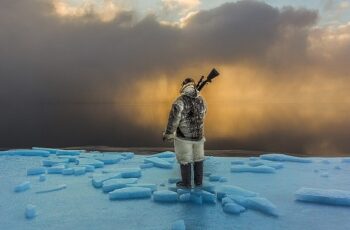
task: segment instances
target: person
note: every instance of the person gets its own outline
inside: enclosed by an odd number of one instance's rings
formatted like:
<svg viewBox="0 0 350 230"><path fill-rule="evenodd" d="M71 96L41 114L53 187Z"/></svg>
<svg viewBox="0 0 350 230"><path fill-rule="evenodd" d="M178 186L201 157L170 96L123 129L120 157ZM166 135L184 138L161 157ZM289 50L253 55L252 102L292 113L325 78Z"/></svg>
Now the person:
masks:
<svg viewBox="0 0 350 230"><path fill-rule="evenodd" d="M163 141L168 141L170 142L174 141L174 147L177 160L180 165L181 175L181 180L176 185L181 188L191 188L191 177L192 165L193 163L194 179L194 183L195 187L201 187L203 179L204 144L205 140L204 133L204 121L207 111L207 106L204 99L196 88L195 81L191 78L187 78L181 84L180 95L172 105L169 115L167 126L165 132L163 132Z"/></svg>

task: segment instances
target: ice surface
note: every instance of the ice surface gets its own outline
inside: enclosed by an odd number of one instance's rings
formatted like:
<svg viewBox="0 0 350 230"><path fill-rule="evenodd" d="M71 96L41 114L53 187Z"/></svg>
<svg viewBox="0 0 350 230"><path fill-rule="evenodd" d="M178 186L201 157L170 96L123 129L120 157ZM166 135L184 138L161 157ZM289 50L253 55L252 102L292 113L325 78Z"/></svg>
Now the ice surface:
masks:
<svg viewBox="0 0 350 230"><path fill-rule="evenodd" d="M201 193L199 192L191 192L190 195L190 202L196 204L200 204L200 206L203 202L203 199Z"/></svg>
<svg viewBox="0 0 350 230"><path fill-rule="evenodd" d="M220 182L227 182L229 180L225 177L221 177L219 181Z"/></svg>
<svg viewBox="0 0 350 230"><path fill-rule="evenodd" d="M213 182L214 181L219 181L221 178L221 176L217 175L210 175L209 177L209 181Z"/></svg>
<svg viewBox="0 0 350 230"><path fill-rule="evenodd" d="M178 194L175 192L167 190L164 190L160 191L155 191L153 194L153 200L156 202L177 202L178 198Z"/></svg>
<svg viewBox="0 0 350 230"><path fill-rule="evenodd" d="M320 163L326 164L330 164L331 163L328 159L324 159L320 161L322 162Z"/></svg>
<svg viewBox="0 0 350 230"><path fill-rule="evenodd" d="M32 219L37 216L36 206L32 205L33 204L29 204L26 206L25 215L27 219Z"/></svg>
<svg viewBox="0 0 350 230"><path fill-rule="evenodd" d="M62 174L63 170L66 168L65 165L57 165L52 167L51 167L47 169L47 173L50 174Z"/></svg>
<svg viewBox="0 0 350 230"><path fill-rule="evenodd" d="M48 159L42 160L42 165L46 167L51 167L58 164L62 164L69 163L69 159L67 158L63 159Z"/></svg>
<svg viewBox="0 0 350 230"><path fill-rule="evenodd" d="M110 179L121 178L121 173L119 172L117 173L110 174L104 175L105 174L94 175L92 181L92 185L96 188L101 188L103 186L103 182L108 180Z"/></svg>
<svg viewBox="0 0 350 230"><path fill-rule="evenodd" d="M271 167L263 165L255 167L242 165L235 165L231 167L231 172L244 173L242 172L259 173L275 173L275 169Z"/></svg>
<svg viewBox="0 0 350 230"><path fill-rule="evenodd" d="M30 175L34 175L45 174L46 172L46 168L42 167L37 167L35 168L31 168L27 169L27 173L28 177Z"/></svg>
<svg viewBox="0 0 350 230"><path fill-rule="evenodd" d="M39 150L23 149L19 149L21 150L14 150L0 151L0 156L6 156L4 155L15 156L36 156L47 157L51 154L47 151Z"/></svg>
<svg viewBox="0 0 350 230"><path fill-rule="evenodd" d="M221 202L223 206L229 203L233 203L235 201L233 199L227 196L226 196L222 198Z"/></svg>
<svg viewBox="0 0 350 230"><path fill-rule="evenodd" d="M186 193L179 195L179 201L182 202L190 202L191 196L192 195L188 192L189 193Z"/></svg>
<svg viewBox="0 0 350 230"><path fill-rule="evenodd" d="M175 221L172 225L171 230L186 230L184 219L183 221L182 219L180 220Z"/></svg>
<svg viewBox="0 0 350 230"><path fill-rule="evenodd" d="M242 160L234 160L230 162L232 163L230 164L237 165L243 165L245 162Z"/></svg>
<svg viewBox="0 0 350 230"><path fill-rule="evenodd" d="M137 184L126 184L126 187L142 187L151 189L152 193L153 192L157 190L157 186L156 184L146 183L139 183Z"/></svg>
<svg viewBox="0 0 350 230"><path fill-rule="evenodd" d="M141 176L141 170L138 166L137 168L124 168L117 171L121 173L121 177L126 178L140 178Z"/></svg>
<svg viewBox="0 0 350 230"><path fill-rule="evenodd" d="M120 154L124 157L125 160L132 159L134 157L134 153L132 152L124 152Z"/></svg>
<svg viewBox="0 0 350 230"><path fill-rule="evenodd" d="M224 206L223 204L223 211L227 213L234 214L236 215L241 213L245 211L245 208L242 206L234 202L228 202L227 204L226 202Z"/></svg>
<svg viewBox="0 0 350 230"><path fill-rule="evenodd" d="M215 185L214 185L210 183L204 183L201 188L201 189L211 193L215 193Z"/></svg>
<svg viewBox="0 0 350 230"><path fill-rule="evenodd" d="M261 197L245 197L243 200L243 202L238 200L235 200L236 202L239 201L238 203L246 208L254 210L259 211L268 215L275 216L279 216L278 210L277 209L275 205L265 198Z"/></svg>
<svg viewBox="0 0 350 230"><path fill-rule="evenodd" d="M75 156L76 155L80 155L75 153L78 153L76 152L82 153L86 151L84 150L65 150L53 148L37 147L32 147L33 150L38 150L47 151L51 154L53 154L62 153L58 155L72 155L70 154L63 154L65 153L69 153L73 152Z"/></svg>
<svg viewBox="0 0 350 230"><path fill-rule="evenodd" d="M141 170L142 169L151 168L155 165L152 163L144 163L140 165Z"/></svg>
<svg viewBox="0 0 350 230"><path fill-rule="evenodd" d="M319 175L322 177L329 177L329 173L328 172L324 172Z"/></svg>
<svg viewBox="0 0 350 230"><path fill-rule="evenodd" d="M271 167L275 169L282 169L284 167L283 163L265 163L266 166Z"/></svg>
<svg viewBox="0 0 350 230"><path fill-rule="evenodd" d="M253 161L246 163L250 166L255 167L259 166L264 165L264 162L256 160L254 161Z"/></svg>
<svg viewBox="0 0 350 230"><path fill-rule="evenodd" d="M115 164L119 162L121 160L125 158L121 155L100 155L102 156L95 157L95 159L101 161L105 164Z"/></svg>
<svg viewBox="0 0 350 230"><path fill-rule="evenodd" d="M341 168L341 167L337 165L333 167L335 168L334 169L340 170Z"/></svg>
<svg viewBox="0 0 350 230"><path fill-rule="evenodd" d="M104 163L101 161L95 159L89 158L78 158L77 161L78 164L81 165L91 165L95 167L96 168L100 168L104 167Z"/></svg>
<svg viewBox="0 0 350 230"><path fill-rule="evenodd" d="M208 203L215 204L216 202L216 195L212 193L210 193L204 190L202 190L201 193L202 199L204 203Z"/></svg>
<svg viewBox="0 0 350 230"><path fill-rule="evenodd" d="M66 184L63 184L59 185L55 187L42 190L35 192L38 194L47 193L51 192L58 191L65 189L67 186Z"/></svg>
<svg viewBox="0 0 350 230"><path fill-rule="evenodd" d="M173 184L178 182L182 180L179 178L168 178L168 183Z"/></svg>
<svg viewBox="0 0 350 230"><path fill-rule="evenodd" d="M315 203L331 205L346 206L350 206L350 191L339 190L333 189L325 189L311 188L307 188L303 187L296 191L295 195L296 199L296 200L301 201Z"/></svg>
<svg viewBox="0 0 350 230"><path fill-rule="evenodd" d="M102 230L107 230L112 228L136 230L141 228L158 230L170 228L175 220L184 219L189 229L271 229L281 229L340 230L347 229L349 212L348 208L330 207L318 205L311 205L293 200L290 194L305 185L312 187L320 186L324 189L336 188L350 191L350 186L347 182L350 165L340 162L342 158L329 158L332 164L323 164L321 160L326 158L309 158L314 161L309 164L283 162L260 160L251 161L246 157L213 157L205 162L204 174L219 175L227 178L229 182L223 183L213 182L211 193L193 193L177 190L179 203L159 205L153 202L152 195L145 200L131 200L123 202L107 202L109 195L95 189L92 185L88 186L90 180L106 176L110 177L118 173L121 179L121 170L139 166L147 156L140 155L130 160L126 160L114 165L107 165L101 169L95 169L96 173L85 176L78 176L46 175L48 182L39 182L39 175L31 178L26 177L27 169L40 167L42 160L53 160L57 162L52 166L66 165L65 171L77 165L70 162L59 162L64 160L85 157L95 159L104 153L85 153L78 156L56 156L51 154L49 158L37 157L8 156L0 157L0 211L1 215L0 222L1 229L44 229L48 226L55 228L82 230L96 227ZM168 182L180 176L180 169L174 166L172 170L155 169L142 170L142 176L136 184L128 184L125 188L143 187L148 188L152 191L161 190L167 189ZM265 166L282 164L286 167L274 175L246 174L230 174L231 160L243 160L245 166L252 162L263 161ZM221 186L234 185L261 194L258 201L245 196L233 195L226 193L220 193ZM275 219L259 213L260 212L268 213L269 207L265 202L261 201L262 195L269 199L280 212L284 213L283 218ZM36 205L40 216L33 221L27 221L24 216L24 210L29 203ZM21 194L12 192L16 184L28 180L33 184L31 189ZM228 205L223 211L225 203L238 204L246 209L245 213L238 216L228 213L238 211ZM54 189L61 184L67 184L67 189L55 192L36 195L35 191L46 191ZM210 204L223 194L222 205ZM321 173L329 172L330 178L320 178ZM209 176L204 179L204 186L209 182ZM336 165L341 166L342 170L334 170ZM320 173L314 174L313 169L318 169ZM173 158L159 158L167 161ZM165 182L166 187L158 186ZM108 173L102 174L105 168ZM214 190L219 190L217 195ZM113 155L122 155L118 153Z"/></svg>
<svg viewBox="0 0 350 230"><path fill-rule="evenodd" d="M146 158L144 159L144 163L153 163L155 167L162 168L170 169L173 168L173 164L171 163L170 163L164 159L157 157L149 157L151 158Z"/></svg>
<svg viewBox="0 0 350 230"><path fill-rule="evenodd" d="M340 161L343 163L350 163L350 157L346 158L344 158Z"/></svg>
<svg viewBox="0 0 350 230"><path fill-rule="evenodd" d="M161 152L156 154L154 154L150 156L147 157L149 158L155 157L162 158L173 158L175 157L175 153L174 152L166 151L165 152Z"/></svg>
<svg viewBox="0 0 350 230"><path fill-rule="evenodd" d="M67 156L67 155L71 156L75 156L80 155L80 153L83 151L81 150L57 150L56 153L57 156Z"/></svg>
<svg viewBox="0 0 350 230"><path fill-rule="evenodd" d="M74 175L79 176L77 175L82 175L86 173L86 167L73 167L74 171Z"/></svg>
<svg viewBox="0 0 350 230"><path fill-rule="evenodd" d="M64 170L63 168L62 174L65 175L73 175L74 173L74 169L72 168L65 168Z"/></svg>
<svg viewBox="0 0 350 230"><path fill-rule="evenodd" d="M259 194L242 188L237 186L229 185L223 185L218 189L217 196L220 201L224 196L229 194L232 195L236 195L246 197L254 197L258 195Z"/></svg>
<svg viewBox="0 0 350 230"><path fill-rule="evenodd" d="M39 181L41 182L46 181L46 175L45 174L41 174L39 177Z"/></svg>
<svg viewBox="0 0 350 230"><path fill-rule="evenodd" d="M264 154L260 156L261 159L273 161L286 161L293 162L306 163L310 163L313 161L310 159L301 157L297 157L284 154L273 153L271 154Z"/></svg>
<svg viewBox="0 0 350 230"><path fill-rule="evenodd" d="M152 192L150 188L140 187L127 187L125 188L117 189L109 193L109 199L112 200L135 199L142 198L147 198L151 197Z"/></svg>
<svg viewBox="0 0 350 230"><path fill-rule="evenodd" d="M32 184L28 181L26 181L20 184L16 185L14 191L17 192L23 192L29 189L30 189L31 185Z"/></svg>
<svg viewBox="0 0 350 230"><path fill-rule="evenodd" d="M116 179L112 179L104 181L102 186L103 192L109 192L114 190L117 189L126 187L127 184L133 184L137 182L139 180L136 178L120 178Z"/></svg>
<svg viewBox="0 0 350 230"><path fill-rule="evenodd" d="M259 160L259 157L249 157L248 159L251 161L255 161Z"/></svg>
<svg viewBox="0 0 350 230"><path fill-rule="evenodd" d="M84 165L86 173L87 172L94 172L95 168L95 166L91 165Z"/></svg>

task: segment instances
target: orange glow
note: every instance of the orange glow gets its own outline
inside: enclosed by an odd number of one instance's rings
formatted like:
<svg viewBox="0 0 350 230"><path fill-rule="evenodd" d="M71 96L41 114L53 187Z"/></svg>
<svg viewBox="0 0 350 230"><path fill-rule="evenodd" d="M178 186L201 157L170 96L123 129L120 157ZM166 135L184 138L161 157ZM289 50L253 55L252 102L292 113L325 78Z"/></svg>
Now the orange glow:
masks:
<svg viewBox="0 0 350 230"><path fill-rule="evenodd" d="M300 128L305 135L320 134L335 125L339 125L347 119L349 112L339 113L339 111L347 99L344 95L347 91L340 91L336 92L342 81L323 81L320 76L311 77L307 80L303 80L303 84L295 83L286 84L276 76L276 82L266 81L263 74L272 74L243 67L219 67L221 75L211 84L205 87L202 94L208 103L208 114L205 121L205 132L208 140L218 140L222 139L243 140L251 138L264 138L265 133L272 132L277 129L287 132L300 132ZM137 104L123 111L126 118L143 128L155 130L162 132L165 128L172 102L177 98L181 81L186 75L182 72L175 74L179 77L173 79L165 75L137 82L131 91L136 92L133 102ZM330 143L320 140L316 143L312 143L306 151L317 151L321 153L334 148ZM192 73L192 69L186 72Z"/></svg>

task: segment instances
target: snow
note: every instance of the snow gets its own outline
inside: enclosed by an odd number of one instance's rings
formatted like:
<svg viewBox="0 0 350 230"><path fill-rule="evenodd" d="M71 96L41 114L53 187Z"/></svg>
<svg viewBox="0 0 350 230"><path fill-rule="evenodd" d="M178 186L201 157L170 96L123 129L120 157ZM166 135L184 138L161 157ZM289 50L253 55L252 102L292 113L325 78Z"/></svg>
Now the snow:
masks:
<svg viewBox="0 0 350 230"><path fill-rule="evenodd" d="M301 201L315 203L331 205L346 206L350 206L350 191L346 191L333 189L327 189L307 188L300 188L299 190L295 192L295 194L296 200Z"/></svg>
<svg viewBox="0 0 350 230"><path fill-rule="evenodd" d="M119 152L111 153L81 152L76 156L67 155L57 156L56 151L40 150L49 152L49 157L8 154L0 154L0 223L1 229L73 229L77 230L88 229L98 229L105 230L114 228L119 229L171 229L176 221L182 220L188 229L281 229L342 230L347 229L350 211L349 198L350 185L349 180L350 165L341 158L328 157L324 158L315 157L307 158L311 163L283 161L283 163L261 159L242 157L207 157L204 163L204 183L202 187L190 190L180 190L173 185L180 177L179 165L175 161L174 157L156 157L172 164L172 168L166 169L153 166L145 170L140 167L148 159L152 157ZM231 173L231 167L235 166L254 167L248 165L253 162L260 162L264 164L256 167L266 166L276 169L275 173ZM118 163L104 164L100 169L90 165L76 165L75 161L80 159L97 160L103 155L105 160L123 157ZM131 179L138 181L133 184L125 184L125 187L113 190L108 193L103 193L103 186L116 180ZM177 202L154 202L154 193L160 194L156 191L166 191L161 193L172 194L177 197ZM35 219L28 221L24 212L28 204L35 206ZM38 168L45 168L46 172L35 176L27 175L28 171ZM85 173L78 176L71 174L78 167L85 168ZM223 182L210 182L210 176L225 178ZM53 162L50 166L43 166L42 160L49 160ZM303 188L315 188L302 193L298 189ZM57 174L48 173L49 170L58 170ZM15 192L16 185L23 192ZM329 174L327 178L322 177L323 172ZM89 172L87 168L94 169L94 172ZM236 161L244 164L231 164ZM19 185L28 181L28 185ZM67 171L71 175L63 175ZM319 173L315 173L316 168Z"/></svg>
<svg viewBox="0 0 350 230"><path fill-rule="evenodd" d="M252 166L239 165L235 165L231 167L231 172L238 173L248 172L253 173L275 173L275 168L263 165L254 167Z"/></svg>
<svg viewBox="0 0 350 230"><path fill-rule="evenodd" d="M285 161L289 162L306 163L310 163L313 161L310 159L301 157L297 157L284 154L272 153L274 154L264 154L260 156L261 159L273 161Z"/></svg>
<svg viewBox="0 0 350 230"><path fill-rule="evenodd" d="M117 189L111 192L109 192L109 199L112 200L117 200L132 199L147 198L151 197L152 191L150 188L140 187L127 187L125 188Z"/></svg>
<svg viewBox="0 0 350 230"><path fill-rule="evenodd" d="M178 198L178 194L175 192L167 190L164 190L160 191L155 191L153 194L153 200L156 202L177 202Z"/></svg>

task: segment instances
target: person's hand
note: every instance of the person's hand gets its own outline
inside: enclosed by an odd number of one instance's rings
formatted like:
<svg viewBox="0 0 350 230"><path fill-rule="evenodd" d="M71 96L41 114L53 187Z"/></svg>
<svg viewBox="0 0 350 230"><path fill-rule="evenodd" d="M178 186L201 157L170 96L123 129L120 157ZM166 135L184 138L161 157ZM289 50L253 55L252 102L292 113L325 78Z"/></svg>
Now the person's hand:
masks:
<svg viewBox="0 0 350 230"><path fill-rule="evenodd" d="M166 134L164 131L163 133L163 137L162 138L163 142L172 142L174 138L174 135L172 134Z"/></svg>

